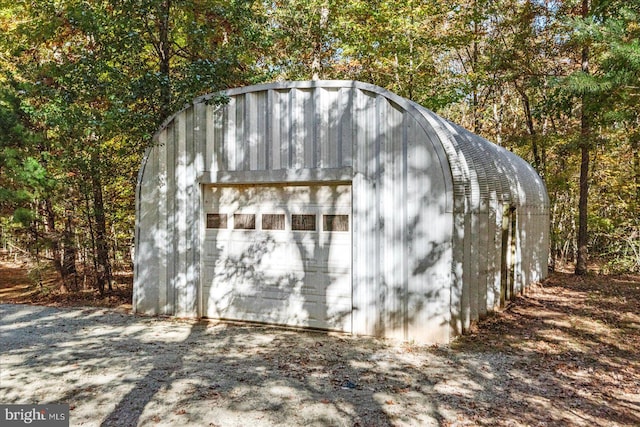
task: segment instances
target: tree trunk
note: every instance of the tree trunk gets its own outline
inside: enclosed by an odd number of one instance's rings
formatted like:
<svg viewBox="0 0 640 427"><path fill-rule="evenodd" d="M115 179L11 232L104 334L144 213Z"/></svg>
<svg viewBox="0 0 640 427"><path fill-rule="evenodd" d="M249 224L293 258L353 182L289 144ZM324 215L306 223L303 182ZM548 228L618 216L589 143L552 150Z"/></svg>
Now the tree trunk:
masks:
<svg viewBox="0 0 640 427"><path fill-rule="evenodd" d="M474 80L478 77L474 76L472 95L472 110L473 132L477 134L481 134L481 126L479 116L479 84ZM479 26L474 17L473 28L474 36L472 46L472 70L475 72L478 68L479 49L477 40L479 36Z"/></svg>
<svg viewBox="0 0 640 427"><path fill-rule="evenodd" d="M65 226L63 237L63 259L62 264L63 280L70 285L73 290L78 290L76 259L77 251L74 240L73 219L73 210L68 208L66 211Z"/></svg>
<svg viewBox="0 0 640 427"><path fill-rule="evenodd" d="M580 143L581 159L580 165L579 200L579 219L577 243L577 257L575 271L575 275L582 275L587 273L588 269L587 265L588 261L588 201L589 181L588 183L590 153L591 129L590 104L589 94L582 94ZM585 45L582 49L582 73L589 74L589 48ZM587 18L589 11L589 0L582 0L582 6L581 13L583 18Z"/></svg>
<svg viewBox="0 0 640 427"><path fill-rule="evenodd" d="M102 295L107 284L109 290L112 290L111 275L111 271L108 247L106 220L104 207L101 180L98 171L95 166L98 164L99 158L95 153L92 157L92 163L93 163L91 176L92 182L95 228L97 276L97 286Z"/></svg>
<svg viewBox="0 0 640 427"><path fill-rule="evenodd" d="M520 95L523 105L527 127L527 129L531 139L531 144L534 161L533 166L538 173L542 175L542 171L541 158L539 153L538 140L532 115L531 110L529 97L524 89L515 84L516 89Z"/></svg>
<svg viewBox="0 0 640 427"><path fill-rule="evenodd" d="M505 99L504 98L504 92L502 87L499 88L500 94L500 100L499 105L494 102L493 105L493 113L495 126L496 140L496 144L503 147L503 140L504 112Z"/></svg>
<svg viewBox="0 0 640 427"><path fill-rule="evenodd" d="M161 78L160 95L160 113L163 120L169 115L171 107L171 86L170 65L171 49L169 37L170 31L169 27L171 2L170 0L163 0L160 5L158 28L159 28L159 44L157 48L159 59L159 69Z"/></svg>
<svg viewBox="0 0 640 427"><path fill-rule="evenodd" d="M328 27L329 13L330 13L328 4L325 2L320 9L319 26L319 30L316 34L315 39L312 44L313 48L311 66L312 80L319 80L322 76L322 61L324 40L324 36Z"/></svg>
<svg viewBox="0 0 640 427"><path fill-rule="evenodd" d="M51 249L51 253L54 265L63 280L65 279L61 257L60 244L56 231L56 221L55 214L51 200L48 198L44 200L43 204L44 216L43 214L45 235Z"/></svg>
<svg viewBox="0 0 640 427"><path fill-rule="evenodd" d="M87 189L83 189L83 193L85 205L85 213L90 235L91 248L92 262L94 271L98 272L98 268L96 258L96 242L94 229L93 224L93 219L91 213L91 209L90 205L89 196ZM84 256L84 276L83 280L84 284L84 288L86 289L87 267L88 254Z"/></svg>

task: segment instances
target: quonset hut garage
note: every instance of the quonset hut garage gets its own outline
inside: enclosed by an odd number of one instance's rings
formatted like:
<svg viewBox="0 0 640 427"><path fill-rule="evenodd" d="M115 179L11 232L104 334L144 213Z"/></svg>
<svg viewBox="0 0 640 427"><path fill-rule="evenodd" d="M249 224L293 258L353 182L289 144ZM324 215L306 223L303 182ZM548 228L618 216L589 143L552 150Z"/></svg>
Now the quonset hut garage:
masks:
<svg viewBox="0 0 640 427"><path fill-rule="evenodd" d="M469 327L472 322L547 275L548 199L543 181L525 160L467 131L415 103L372 85L347 80L274 83L225 91L225 103L212 102L221 94L203 96L164 122L143 162L138 179L133 309L138 313L239 320L341 331L429 343L446 343Z"/></svg>

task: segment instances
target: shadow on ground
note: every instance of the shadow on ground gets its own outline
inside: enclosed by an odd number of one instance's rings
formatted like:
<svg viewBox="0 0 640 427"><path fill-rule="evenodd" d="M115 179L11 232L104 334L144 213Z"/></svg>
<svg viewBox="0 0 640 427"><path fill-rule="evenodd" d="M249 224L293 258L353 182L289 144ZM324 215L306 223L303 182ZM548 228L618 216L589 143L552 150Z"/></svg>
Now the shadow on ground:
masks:
<svg viewBox="0 0 640 427"><path fill-rule="evenodd" d="M577 281L571 276L555 275L538 289L514 302L509 309L482 322L476 332L447 347L425 347L395 344L374 339L285 330L269 327L136 317L106 309L37 307L24 305L0 305L0 401L4 403L70 403L72 425L116 426L153 425L233 426L303 425L307 426L470 425L617 426L640 426L640 369L636 351L640 335L640 281L632 277L591 277Z"/></svg>

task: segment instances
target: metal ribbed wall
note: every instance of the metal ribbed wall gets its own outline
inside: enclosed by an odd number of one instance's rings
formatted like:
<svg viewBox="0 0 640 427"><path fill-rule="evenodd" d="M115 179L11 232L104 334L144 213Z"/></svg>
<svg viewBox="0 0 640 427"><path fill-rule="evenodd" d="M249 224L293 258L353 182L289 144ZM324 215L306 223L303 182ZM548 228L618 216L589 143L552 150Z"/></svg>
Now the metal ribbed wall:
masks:
<svg viewBox="0 0 640 427"><path fill-rule="evenodd" d="M505 268L511 268L506 277L515 294L546 275L548 237L548 202L543 182L524 160L445 120L418 105L375 86L354 82L333 81L325 82L284 82L226 91L227 103L213 106L214 95L199 98L164 123L146 156L138 176L134 308L139 313L199 316L202 312L200 274L203 219L201 185L267 184L344 182L352 185L352 241L353 329L349 332L428 342L446 342L466 329L472 321L497 307L504 296ZM505 265L503 242L507 232L510 254ZM514 216L503 222L504 213Z"/></svg>

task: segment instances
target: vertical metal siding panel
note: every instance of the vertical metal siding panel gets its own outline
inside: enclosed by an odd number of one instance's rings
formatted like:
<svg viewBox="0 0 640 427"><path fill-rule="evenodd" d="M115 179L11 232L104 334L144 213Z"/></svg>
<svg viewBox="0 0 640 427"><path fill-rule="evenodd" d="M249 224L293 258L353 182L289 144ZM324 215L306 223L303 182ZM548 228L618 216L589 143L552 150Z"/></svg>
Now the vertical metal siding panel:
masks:
<svg viewBox="0 0 640 427"><path fill-rule="evenodd" d="M307 168L315 168L317 163L316 152L317 141L316 134L316 126L315 122L316 116L315 112L314 97L316 90L300 90L300 92L302 103L302 113L300 125L298 131L301 136L303 141L301 146L302 150L301 156L302 160L302 167Z"/></svg>
<svg viewBox="0 0 640 427"><path fill-rule="evenodd" d="M451 280L451 303L452 321L451 326L453 330L452 333L456 335L462 334L464 329L465 307L462 300L464 291L463 267L465 230L464 223L464 213L453 211L452 257Z"/></svg>
<svg viewBox="0 0 640 427"><path fill-rule="evenodd" d="M267 158L269 147L267 140L269 134L268 129L270 108L267 107L267 91L261 91L257 93L258 97L257 112L257 130L256 128L257 136L257 163L255 167L258 170L267 170Z"/></svg>
<svg viewBox="0 0 640 427"><path fill-rule="evenodd" d="M167 164L167 132L163 131L159 136L158 145L155 151L156 155L158 181L157 198L158 208L157 229L157 233L153 233L156 240L156 252L158 259L158 276L157 280L158 286L158 306L157 313L168 314L167 309L167 299L168 281L167 272L168 260L167 247L165 243L168 241L168 202L167 191L168 187Z"/></svg>
<svg viewBox="0 0 640 427"><path fill-rule="evenodd" d="M207 151L207 138L208 134L207 129L209 125L207 118L207 106L202 102L194 104L194 163L196 179L199 179L202 172L208 166L207 159L208 154Z"/></svg>
<svg viewBox="0 0 640 427"><path fill-rule="evenodd" d="M249 93L245 95L245 126L244 124L246 144L248 147L248 163L245 161L246 170L265 170L266 166L266 162L267 142L266 144L267 131L266 127L267 115L266 101L267 95L266 91L258 91L260 92Z"/></svg>
<svg viewBox="0 0 640 427"><path fill-rule="evenodd" d="M423 165L420 151L422 142L416 130L416 123L412 120L408 120L405 124L407 128L407 199L406 203L407 219L407 241L406 250L408 274L407 281L407 285L408 293L420 288L416 281L415 274L416 266L420 264L419 253L419 224L426 219L421 217L421 190L424 184L422 181L423 177L419 173ZM407 309L413 311L418 309L418 307L412 307ZM413 312L411 314L412 318L417 314Z"/></svg>
<svg viewBox="0 0 640 427"><path fill-rule="evenodd" d="M538 235L537 237L536 216L533 207L529 207L527 220L528 224L528 234L527 238L528 242L528 255L527 253L529 274L528 278L527 287L530 287L530 285L539 281L538 269L536 265L535 254L535 249L537 242Z"/></svg>
<svg viewBox="0 0 640 427"><path fill-rule="evenodd" d="M536 282L543 280L544 276L542 269L542 266L547 262L542 260L543 251L541 251L543 235L542 234L543 226L542 222L543 218L540 211L540 207L533 207L532 212L533 217L532 221L534 224L533 228L534 238L532 250L532 261L537 273Z"/></svg>
<svg viewBox="0 0 640 427"><path fill-rule="evenodd" d="M159 287L154 286L160 279L158 248L155 230L162 225L158 224L159 208L157 199L158 195L158 185L161 180L158 164L159 147L155 146L149 150L143 172L139 175L137 210L137 230L135 254L135 259L133 307L135 312L147 314L158 314L160 309L159 304Z"/></svg>
<svg viewBox="0 0 640 427"><path fill-rule="evenodd" d="M545 277L545 270L548 268L547 263L548 261L546 251L543 250L544 238L543 231L544 233L544 218L540 210L536 210L535 215L535 222L536 226L535 233L535 243L533 257L537 267L538 274L537 281L542 281Z"/></svg>
<svg viewBox="0 0 640 427"><path fill-rule="evenodd" d="M424 304L417 303L416 298L427 294L415 289L410 290L408 268L408 234L405 229L408 225L406 201L408 197L407 182L407 144L410 139L416 141L420 138L424 141L424 135L416 135L418 127L413 118L396 109L394 105L388 104L386 110L382 112L381 120L387 117L388 132L391 137L387 143L387 147L384 153L387 157L384 162L387 166L385 173L388 178L387 186L388 194L382 205L386 208L385 223L388 227L387 240L383 246L387 251L384 255L383 259L387 260L387 269L385 278L394 300L394 318L391 322L394 328L392 336L403 339L414 339L423 340L425 337L422 330L415 330L414 316L420 314L411 312L410 305L415 310ZM416 200L414 208L419 211L421 202Z"/></svg>
<svg viewBox="0 0 640 427"><path fill-rule="evenodd" d="M214 132L214 145L210 148L213 153L211 169L212 172L223 170L228 170L229 165L228 152L228 138L226 125L228 121L229 111L228 106L222 106L217 110L215 111L214 122L215 131Z"/></svg>
<svg viewBox="0 0 640 427"><path fill-rule="evenodd" d="M405 201L404 187L403 183L405 163L404 156L404 114L393 105L389 105L388 124L390 137L384 152L387 162L391 168L387 173L389 180L387 184L388 193L383 205L387 210L384 221L389 221L392 232L390 236L390 242L386 242L385 247L387 251L384 257L391 260L387 272L387 281L392 284L396 291L399 334L405 341L408 337L409 321L408 305L409 307L408 283L404 280L406 276L404 260L406 256L404 241L405 235L404 231L406 215L403 208Z"/></svg>
<svg viewBox="0 0 640 427"><path fill-rule="evenodd" d="M352 183L352 222L353 226L352 249L353 256L352 275L352 302L353 306L352 327L354 333L364 335L375 335L373 314L371 307L372 303L369 299L368 287L373 285L370 275L367 249L367 242L366 215L368 206L367 187L366 178L362 172L356 171ZM358 168L359 150L356 150L356 157L354 167Z"/></svg>
<svg viewBox="0 0 640 427"><path fill-rule="evenodd" d="M472 299L472 289L471 285L472 281L471 274L471 244L472 240L471 227L471 215L468 211L463 214L464 222L464 239L462 243L463 247L463 256L462 267L463 271L462 275L463 279L462 300L461 299L462 309L463 331L467 332L473 319Z"/></svg>
<svg viewBox="0 0 640 427"><path fill-rule="evenodd" d="M548 251L545 247L545 230L546 226L545 215L542 213L542 209L537 211L538 215L536 216L537 224L536 245L535 250L536 260L539 261L539 271L540 275L539 280L541 281L545 279L547 275L548 269Z"/></svg>
<svg viewBox="0 0 640 427"><path fill-rule="evenodd" d="M467 327L469 315L469 307L468 302L463 302L463 297L468 299L468 291L465 287L465 275L469 273L465 268L465 242L467 238L465 222L465 213L468 208L469 189L468 182L468 173L466 161L457 144L452 131L443 137L448 138L449 144L446 144L447 152L454 182L452 254L452 267L451 272L452 276L451 285L452 293L451 298L452 326L454 334L461 334Z"/></svg>
<svg viewBox="0 0 640 427"><path fill-rule="evenodd" d="M404 296L404 311L406 316L405 323L405 339L410 340L412 336L417 339L421 339L423 335L420 331L416 331L414 326L413 317L409 312L409 244L411 236L409 230L410 227L413 223L409 217L407 203L409 199L408 186L408 176L409 128L411 121L416 120L405 111L402 115L402 121L398 143L399 145L397 153L401 155L399 164L400 170L398 176L399 194L401 202L398 206L401 206L399 215L400 221L399 225L401 235L398 242L401 246L396 256L399 257L400 266L399 270L400 274L400 283L402 284Z"/></svg>
<svg viewBox="0 0 640 427"><path fill-rule="evenodd" d="M529 285L539 282L541 280L540 269L540 264L537 260L536 255L536 249L538 244L539 244L538 240L539 236L538 229L538 217L535 211L535 207L531 206L529 212L529 224L531 236L529 245L529 268L531 269L531 273Z"/></svg>
<svg viewBox="0 0 640 427"><path fill-rule="evenodd" d="M318 168L327 167L327 162L322 160L322 151L327 149L327 136L326 101L325 88L318 87L313 90L312 98L313 100L313 122L307 126L313 129L312 145L312 168Z"/></svg>
<svg viewBox="0 0 640 427"><path fill-rule="evenodd" d="M534 248L534 261L536 262L539 274L537 280L537 281L541 281L545 278L545 274L548 267L547 263L548 261L548 257L545 250L543 250L544 240L544 217L540 211L537 211L535 216L536 226L536 240Z"/></svg>
<svg viewBox="0 0 640 427"><path fill-rule="evenodd" d="M468 300L469 304L469 318L471 322L479 320L478 303L479 288L478 279L478 217L476 212L471 212L466 215L468 225L465 244L466 256L464 267L465 269L464 273L465 281L469 294Z"/></svg>
<svg viewBox="0 0 640 427"><path fill-rule="evenodd" d="M527 207L527 276L527 280L525 284L527 288L531 286L531 284L537 282L538 280L535 273L536 271L534 256L535 241L537 237L535 233L535 218L533 215L533 210L531 207Z"/></svg>
<svg viewBox="0 0 640 427"><path fill-rule="evenodd" d="M225 110L225 114L226 118L225 122L226 128L224 134L225 141L224 148L225 153L224 157L225 161L225 170L232 171L237 170L237 164L238 164L236 148L237 144L237 124L236 126L237 118L237 113L236 111L237 99L236 95L229 98L229 102Z"/></svg>
<svg viewBox="0 0 640 427"><path fill-rule="evenodd" d="M382 274L382 259L381 236L384 226L381 215L381 147L382 139L379 116L379 107L382 101L380 97L368 92L364 92L367 98L367 106L366 110L368 135L367 140L369 144L368 167L373 186L373 210L370 219L371 238L370 242L374 263L374 282L378 287L377 303L381 310L378 320L386 337L395 326L389 322L388 316L390 308L389 299L394 297L389 290L388 284L384 282Z"/></svg>
<svg viewBox="0 0 640 427"><path fill-rule="evenodd" d="M460 303L460 319L462 328L461 332L465 332L469 328L471 320L470 285L470 270L471 240L470 211L472 207L472 188L470 176L470 169L471 167L467 158L462 150L457 130L451 126L446 126L451 135L450 137L457 154L456 159L458 163L461 174L458 186L458 203L454 203L454 207L457 224L459 228L458 233L459 241L453 241L457 250L453 255L459 257L453 262L457 269L456 276L459 281Z"/></svg>
<svg viewBox="0 0 640 427"><path fill-rule="evenodd" d="M535 248L537 257L536 260L539 260L541 266L539 270L540 272L540 280L544 280L547 276L549 265L548 266L549 259L548 246L546 246L545 231L547 228L547 224L546 219L549 217L540 209L538 212L537 221L538 227L536 237L537 237L536 241L537 243Z"/></svg>
<svg viewBox="0 0 640 427"><path fill-rule="evenodd" d="M474 218L472 224L472 257L470 277L472 281L471 286L472 290L472 319L476 320L481 316L485 315L487 310L486 302L487 294L487 241L488 201L491 188L490 182L493 165L492 157L487 154L487 142L481 138L455 125L465 141L459 146L467 155L470 160L471 171L470 175L472 182L472 204L471 208Z"/></svg>
<svg viewBox="0 0 640 427"><path fill-rule="evenodd" d="M219 133L221 126L219 110L218 111L214 105L205 105L204 109L205 134L203 151L205 161L204 166L204 170L213 172L218 170L219 153L218 149L219 145Z"/></svg>
<svg viewBox="0 0 640 427"><path fill-rule="evenodd" d="M496 203L494 231L495 256L495 266L493 286L494 286L493 292L495 297L494 304L495 309L500 308L501 300L502 272L504 267L502 263L502 235L503 211L502 207L503 203L501 200L497 200Z"/></svg>
<svg viewBox="0 0 640 427"><path fill-rule="evenodd" d="M530 209L530 218L529 218L531 234L530 243L529 260L530 258L530 268L532 272L531 279L529 285L539 282L541 280L540 265L541 265L537 258L537 247L539 243L538 221L538 217L535 211L535 207L532 206Z"/></svg>
<svg viewBox="0 0 640 427"><path fill-rule="evenodd" d="M535 238L534 234L534 229L533 224L531 220L531 210L529 206L526 206L525 227L525 241L524 254L525 272L524 291L527 291L530 284L535 281L534 277L535 275L533 267L532 256L532 252L531 247Z"/></svg>
<svg viewBox="0 0 640 427"><path fill-rule="evenodd" d="M274 153L274 157L279 157L279 169L286 169L291 167L291 153L290 149L292 144L291 140L292 136L291 124L292 116L292 106L291 104L292 91L276 91L275 94L277 101L277 111L279 115L278 120L274 126L278 128L277 141L274 135L274 151L277 146L277 153L275 150Z"/></svg>
<svg viewBox="0 0 640 427"><path fill-rule="evenodd" d="M167 251L167 314L176 315L175 292L176 262L176 246L175 242L177 233L176 228L176 200L175 196L176 188L176 166L175 162L176 152L176 123L175 120L167 127L167 148L166 152L167 186L167 239L166 243Z"/></svg>
<svg viewBox="0 0 640 427"><path fill-rule="evenodd" d="M407 286L407 338L425 342L444 343L450 340L450 305L451 299L450 284L451 255L450 244L452 224L451 213L447 211L446 193L443 172L447 169L440 162L434 148L434 143L439 143L439 137L433 128L424 129L414 120L408 120L407 125L407 202L407 242L406 246L408 275Z"/></svg>
<svg viewBox="0 0 640 427"><path fill-rule="evenodd" d="M367 187L366 191L367 197L367 210L365 215L366 235L366 258L373 261L369 266L371 278L371 284L368 288L368 300L372 302L370 309L369 319L375 320L375 335L386 335L387 326L384 318L387 293L380 279L379 212L379 199L378 166L379 158L377 154L379 143L376 124L376 98L367 92L361 92L362 107L358 112L364 118L363 125L364 131L360 131L365 140L357 142L363 146L362 157L363 169L367 177Z"/></svg>
<svg viewBox="0 0 640 427"><path fill-rule="evenodd" d="M321 167L338 168L342 166L339 160L339 151L341 147L340 140L341 118L339 106L339 102L340 90L332 88L325 91L325 109L326 107L325 118L326 122L323 123L326 129L326 143L323 151Z"/></svg>
<svg viewBox="0 0 640 427"><path fill-rule="evenodd" d="M522 229L521 218L520 214L516 209L516 255L515 282L514 284L515 294L519 294L522 293L523 287L523 238L524 230Z"/></svg>
<svg viewBox="0 0 640 427"><path fill-rule="evenodd" d="M303 167L304 163L303 153L304 145L304 135L300 133L304 132L303 125L303 106L301 100L301 96L297 89L292 89L291 92L290 106L291 112L291 127L289 155L290 159L289 167L293 169L299 169Z"/></svg>
<svg viewBox="0 0 640 427"><path fill-rule="evenodd" d="M478 212L478 224L477 233L478 237L477 242L478 246L476 250L478 266L478 282L477 306L478 314L481 318L487 314L487 301L488 261L488 229L489 215L486 210L483 212Z"/></svg>
<svg viewBox="0 0 640 427"><path fill-rule="evenodd" d="M247 146L248 153L247 156L247 160L245 163L245 170L256 170L258 169L260 145L258 131L260 123L259 122L262 115L258 113L258 107L260 95L254 92L255 93L247 93L244 98L245 100L245 113L244 118L245 140L244 142Z"/></svg>
<svg viewBox="0 0 640 427"><path fill-rule="evenodd" d="M187 205L186 182L187 178L186 157L186 113L183 111L176 116L176 139L175 144L176 150L174 160L176 166L174 178L175 182L175 224L174 251L175 255L174 259L175 273L174 280L175 310L177 315L184 315L186 311L186 242L187 231L186 222Z"/></svg>
<svg viewBox="0 0 640 427"><path fill-rule="evenodd" d="M544 221L543 225L544 229L543 231L544 235L543 244L543 248L540 249L545 251L543 253L544 255L544 267L542 270L543 278L546 278L548 274L548 253L550 246L550 231L551 221L549 207L547 205L544 216Z"/></svg>
<svg viewBox="0 0 640 427"><path fill-rule="evenodd" d="M479 208L480 196L480 189L478 171L479 165L475 160L473 154L473 141L467 138L465 133L456 133L462 129L455 128L456 138L458 143L458 147L464 158L467 164L468 188L467 198L468 202L465 207L465 238L464 247L465 253L463 265L463 276L464 282L463 299L468 305L469 323L479 319L478 306L479 287L478 280L478 218L477 213Z"/></svg>
<svg viewBox="0 0 640 427"><path fill-rule="evenodd" d="M486 231L487 241L486 252L487 250L487 271L486 294L486 308L489 313L494 310L496 306L497 296L495 293L496 269L496 225L495 206L496 202L491 195L490 205L488 213L487 227Z"/></svg>
<svg viewBox="0 0 640 427"><path fill-rule="evenodd" d="M332 91L326 88L317 88L316 93L317 102L316 109L316 136L317 140L316 153L317 162L316 164L318 168L331 168L330 153L333 148L332 131L335 125L331 120L332 110Z"/></svg>
<svg viewBox="0 0 640 427"><path fill-rule="evenodd" d="M294 116L295 112L295 89L289 89L283 102L286 109L284 114L285 118L284 123L285 127L283 131L283 143L282 162L283 168L294 168L295 162L295 120Z"/></svg>
<svg viewBox="0 0 640 427"><path fill-rule="evenodd" d="M327 152L329 148L328 140L329 136L328 127L328 96L326 88L317 87L314 91L313 97L315 107L314 116L315 116L313 125L314 129L314 133L315 167L320 168L328 168L328 163L327 159L328 155Z"/></svg>
<svg viewBox="0 0 640 427"><path fill-rule="evenodd" d="M388 293L387 302L387 319L385 323L389 326L384 336L406 340L408 315L407 310L407 293L406 282L402 280L405 275L403 271L405 249L404 244L405 237L403 231L404 217L402 213L404 204L403 193L403 150L404 134L403 130L404 118L403 113L399 111L383 97L378 97L378 120L380 124L380 182L381 208L380 219L381 275L381 282Z"/></svg>
<svg viewBox="0 0 640 427"><path fill-rule="evenodd" d="M374 217L375 190L370 173L369 164L371 160L370 150L372 145L369 134L370 122L367 109L372 109L368 102L368 97L358 91L354 91L352 101L354 105L353 130L352 137L355 150L354 154L353 204L353 272L353 327L354 333L371 335L383 335L384 327L380 322L378 297L381 292L377 279L375 268L376 261L374 243L375 225L372 221Z"/></svg>
<svg viewBox="0 0 640 427"><path fill-rule="evenodd" d="M534 211L535 231L535 242L532 256L537 269L538 274L537 281L542 281L546 276L548 257L545 250L543 250L544 240L544 217L541 211L540 207Z"/></svg>
<svg viewBox="0 0 640 427"><path fill-rule="evenodd" d="M291 145L290 149L291 167L294 169L300 169L304 167L304 152L306 135L304 125L304 118L305 96L306 92L296 89L292 89L291 92L292 96L291 103Z"/></svg>
<svg viewBox="0 0 640 427"><path fill-rule="evenodd" d="M524 214L522 217L522 227L523 231L522 238L522 257L523 279L522 285L523 287L522 291L525 292L532 279L531 258L530 243L533 237L530 225L530 211L528 206L525 206L524 210Z"/></svg>
<svg viewBox="0 0 640 427"><path fill-rule="evenodd" d="M517 293L519 294L523 293L526 282L527 273L526 268L526 226L525 222L526 206L520 210L521 211L517 221L518 223L518 241L519 279L517 283Z"/></svg>
<svg viewBox="0 0 640 427"><path fill-rule="evenodd" d="M246 95L240 95L236 97L235 123L236 125L235 145L236 153L236 163L235 170L242 171L249 170L249 148L247 142L246 121Z"/></svg>
<svg viewBox="0 0 640 427"><path fill-rule="evenodd" d="M523 223L522 223L524 215L520 214L517 218L517 252L518 268L517 293L520 294L523 292L525 277L524 261L525 247L525 228Z"/></svg>
<svg viewBox="0 0 640 427"><path fill-rule="evenodd" d="M282 157L283 141L281 130L284 125L283 123L284 119L282 108L282 95L280 91L271 90L270 93L270 104L272 111L270 127L271 133L271 154L270 152L271 162L270 169L275 170L283 169Z"/></svg>
<svg viewBox="0 0 640 427"><path fill-rule="evenodd" d="M186 206L185 213L185 256L184 273L185 277L184 300L184 313L188 316L193 317L197 316L197 295L199 282L197 281L195 260L197 243L199 238L199 218L194 201L199 198L197 172L202 169L198 148L200 144L200 128L201 124L198 119L198 105L194 105L185 111L185 202Z"/></svg>
<svg viewBox="0 0 640 427"><path fill-rule="evenodd" d="M356 139L359 132L355 132L347 138L354 137L354 144L356 148L353 166L354 174L352 185L352 253L353 260L352 271L352 303L353 307L352 320L353 333L365 335L372 335L375 330L369 325L368 310L369 302L367 298L366 286L368 286L368 271L364 266L366 262L366 252L363 246L366 244L366 229L365 225L367 208L366 204L367 198L365 180L365 176L361 168L360 154L364 149Z"/></svg>
<svg viewBox="0 0 640 427"><path fill-rule="evenodd" d="M192 262L193 276L193 284L195 288L195 316L202 316L202 288L201 255L203 247L203 240L204 218L202 202L202 186L199 181L204 171L208 169L208 164L207 157L209 156L207 148L210 135L213 135L213 120L208 116L209 107L204 103L199 103L196 107L196 130L194 133L196 161L194 165L194 174L196 181L194 184L194 194L192 195L193 211L193 225L195 236L193 244L193 258ZM213 144L208 147L214 148Z"/></svg>
<svg viewBox="0 0 640 427"><path fill-rule="evenodd" d="M341 123L341 126L339 158L338 160L340 165L348 167L353 165L353 153L356 148L354 146L353 130L355 126L353 122L353 118L356 113L356 110L354 104L357 91L354 89L341 88L340 93L340 111L342 114L343 119Z"/></svg>
<svg viewBox="0 0 640 427"><path fill-rule="evenodd" d="M274 107L273 90L268 90L265 94L264 108L265 112L265 116L263 125L264 141L264 164L262 165L262 169L267 170L274 170L273 163L273 149L274 123L273 117Z"/></svg>

